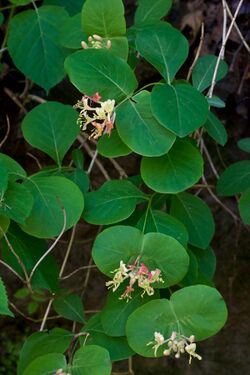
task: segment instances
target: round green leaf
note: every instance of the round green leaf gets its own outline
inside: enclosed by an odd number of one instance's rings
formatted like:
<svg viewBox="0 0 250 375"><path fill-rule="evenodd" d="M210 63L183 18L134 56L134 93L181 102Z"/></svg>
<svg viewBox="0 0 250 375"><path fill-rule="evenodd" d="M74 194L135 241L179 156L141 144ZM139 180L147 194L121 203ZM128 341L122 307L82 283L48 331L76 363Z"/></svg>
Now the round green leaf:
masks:
<svg viewBox="0 0 250 375"><path fill-rule="evenodd" d="M142 292L139 288L134 291L132 295L132 299L126 302L123 300L119 299L122 294L125 290L127 286L121 286L116 292L110 291L108 297L106 304L102 310L100 315L102 326L104 331L107 335L117 337L126 335L125 329L127 320L131 313L135 310L140 306L150 301L152 297L147 295L141 296Z"/></svg>
<svg viewBox="0 0 250 375"><path fill-rule="evenodd" d="M8 238L12 246L19 257L22 261L29 274L37 262L44 254L48 249L48 244L43 240L32 237L23 232L16 224L12 222L8 230ZM49 254L42 262L36 270L32 279L32 284L33 288L37 288L48 289L52 291L58 291L59 285L58 286L59 268L55 259L52 254ZM2 240L2 254L4 261L10 265L20 276L24 277L23 270L16 258L10 251L6 241Z"/></svg>
<svg viewBox="0 0 250 375"><path fill-rule="evenodd" d="M88 95L92 95L96 92L99 92L102 97L102 100L113 99L117 101L121 100L131 95L137 86L137 82L134 73L125 61L109 53L109 51L105 49L89 49L76 52L67 57L65 61L65 69L73 85L76 86L79 91Z"/></svg>
<svg viewBox="0 0 250 375"><path fill-rule="evenodd" d="M193 86L202 92L203 91L211 85L217 61L217 56L211 55L207 55L199 58L195 66L194 67L192 74L192 80ZM228 67L225 61L221 60L219 66L218 72L216 77L216 81L218 81L222 79L227 74L228 68Z"/></svg>
<svg viewBox="0 0 250 375"><path fill-rule="evenodd" d="M0 276L0 315L4 315L12 317L14 317L13 313L9 310L8 303L8 299L5 286Z"/></svg>
<svg viewBox="0 0 250 375"><path fill-rule="evenodd" d="M74 49L80 49L81 47L81 43L85 38L86 40L86 35L83 31L81 25L81 14L79 13L72 17L66 20L66 21L62 26L60 32L60 44L64 47Z"/></svg>
<svg viewBox="0 0 250 375"><path fill-rule="evenodd" d="M84 31L88 36L91 35L96 34L104 38L104 41L111 40L111 48L108 50L115 55L124 59L127 60L128 54L128 42L126 36L126 24L124 16L124 8L122 0L87 0L84 5L82 9L82 27Z"/></svg>
<svg viewBox="0 0 250 375"><path fill-rule="evenodd" d="M174 134L163 128L154 117L151 110L150 99L150 93L146 91L142 91L131 99L120 105L117 111L116 124L119 134L123 142L132 150L140 155L149 156L159 156L167 153L172 146L176 138Z"/></svg>
<svg viewBox="0 0 250 375"><path fill-rule="evenodd" d="M142 230L144 226L144 233L155 232L161 233L165 234L174 238L178 241L185 247L186 247L188 240L188 233L184 225L178 220L172 216L164 212L159 211L150 209L147 214L147 212L142 216L137 224L137 228Z"/></svg>
<svg viewBox="0 0 250 375"><path fill-rule="evenodd" d="M239 202L239 209L241 217L245 224L246 224L250 225L250 188L246 190L242 195Z"/></svg>
<svg viewBox="0 0 250 375"><path fill-rule="evenodd" d="M79 349L75 354L73 360L73 364L69 366L70 373L73 375L111 375L112 366L108 350L96 345L87 345Z"/></svg>
<svg viewBox="0 0 250 375"><path fill-rule="evenodd" d="M3 200L4 194L7 189L8 185L8 172L7 168L3 165L1 166L0 164L0 203L0 209L3 204Z"/></svg>
<svg viewBox="0 0 250 375"><path fill-rule="evenodd" d="M24 137L31 145L48 154L60 166L63 158L70 147L75 140L80 131L79 125L77 123L78 113L70 106L55 102L48 102L39 105L29 112L25 117L22 124L22 129Z"/></svg>
<svg viewBox="0 0 250 375"><path fill-rule="evenodd" d="M118 268L121 260L128 265L133 264L138 256L140 256L140 262L143 262L151 271L157 268L162 271L162 276L164 283L158 284L156 287L164 288L175 284L183 278L188 268L189 259L185 249L178 241L171 237L160 233L148 233L144 235L141 231L136 228L127 226L115 226L105 230L96 237L92 252L94 261L99 269L108 276L112 277L112 271Z"/></svg>
<svg viewBox="0 0 250 375"><path fill-rule="evenodd" d="M57 236L62 231L64 220L64 216L62 206L64 207L66 215L66 230L72 227L79 219L82 213L84 205L83 195L77 186L69 180L63 177L35 177L35 176L28 179L24 184L30 191L34 199L34 204L31 213L22 228L25 232L36 237L47 238Z"/></svg>
<svg viewBox="0 0 250 375"><path fill-rule="evenodd" d="M144 23L151 23L155 21L157 21L167 14L170 9L172 5L172 0L159 0L155 2L152 2L152 0L139 0L138 2L138 6L135 15L135 23L137 24Z"/></svg>
<svg viewBox="0 0 250 375"><path fill-rule="evenodd" d="M214 234L215 228L214 220L211 212L209 208L204 201L199 198L198 197L188 193L182 193L172 197L170 213L174 216L184 224L188 231L189 237L189 243L200 248L205 249L207 248Z"/></svg>
<svg viewBox="0 0 250 375"><path fill-rule="evenodd" d="M250 160L244 160L239 162L238 162L231 165L223 172L218 181L217 186L217 191L220 196L231 196L235 194L243 192L250 187Z"/></svg>
<svg viewBox="0 0 250 375"><path fill-rule="evenodd" d="M122 0L86 0L84 5L82 9L82 24L83 28L87 35L91 35L96 34L103 37L121 36L126 34L126 25L124 15L124 8Z"/></svg>
<svg viewBox="0 0 250 375"><path fill-rule="evenodd" d="M100 313L97 313L90 319L84 327L84 332L91 333L87 340L86 345L97 345L102 347L108 350L110 357L111 361L118 361L126 359L133 355L134 353L128 345L126 337L116 337L108 336L104 331L102 324L101 325Z"/></svg>
<svg viewBox="0 0 250 375"><path fill-rule="evenodd" d="M2 167L7 170L8 174L8 177L9 181L15 181L21 179L25 179L27 175L24 169L14 160L8 156L4 154L0 153L0 167Z"/></svg>
<svg viewBox="0 0 250 375"><path fill-rule="evenodd" d="M59 45L60 26L67 20L68 16L62 7L43 6L33 10L28 10L20 13L13 17L10 23L10 28L8 34L8 50L12 59L17 68L29 78L42 87L47 91L63 79L65 73L63 65L67 50Z"/></svg>
<svg viewBox="0 0 250 375"><path fill-rule="evenodd" d="M211 137L219 144L223 146L226 144L228 138L227 133L224 126L220 121L213 113L209 111L208 116L208 118L204 126L210 136Z"/></svg>
<svg viewBox="0 0 250 375"><path fill-rule="evenodd" d="M207 279L211 281L213 279L216 269L216 256L212 248L210 246L206 249L201 251L202 250L197 248L191 247L192 254L193 253L194 254L198 263L198 279L200 282Z"/></svg>
<svg viewBox="0 0 250 375"><path fill-rule="evenodd" d="M238 147L242 150L246 152L250 153L250 138L244 138L240 140L237 143Z"/></svg>
<svg viewBox="0 0 250 375"><path fill-rule="evenodd" d="M165 127L173 132L180 137L184 137L190 134L204 124L208 115L208 104L204 96L191 86L183 83L179 83L174 86L166 85L156 86L153 91L151 99L152 111L160 123Z"/></svg>
<svg viewBox="0 0 250 375"><path fill-rule="evenodd" d="M85 194L85 208L83 214L83 218L89 223L98 225L103 224L107 225L116 223L129 217L135 209L137 204L147 197L130 182L125 180L114 180L104 183L100 189L96 191Z"/></svg>
<svg viewBox="0 0 250 375"><path fill-rule="evenodd" d="M8 188L3 197L3 201L0 205L0 215L9 217L11 219L23 225L25 221L30 214L33 204L33 198L31 194L27 188L23 185L15 182L10 182Z"/></svg>
<svg viewBox="0 0 250 375"><path fill-rule="evenodd" d="M150 188L157 192L164 193L177 193L186 190L199 180L203 173L203 160L201 155L197 148L196 148L187 141L183 141L177 140L167 155L155 158L142 157L141 166L141 174L144 181Z"/></svg>
<svg viewBox="0 0 250 375"><path fill-rule="evenodd" d="M37 359L43 357L48 354L49 356L53 353L64 353L68 348L73 337L72 333L63 329L56 328L48 332L37 332L31 335L25 342L21 350L18 363L17 370L17 375L23 375L26 368L31 364ZM56 371L63 366L59 367L54 371ZM35 372L29 375L37 374Z"/></svg>
<svg viewBox="0 0 250 375"><path fill-rule="evenodd" d="M139 308L129 317L126 330L129 344L135 352L146 357L154 357L154 351L148 343L154 340L154 332L161 332L166 339L170 337L173 331L183 334L188 337L193 334L198 341L205 339L216 334L222 328L226 321L227 317L227 311L225 303L219 292L214 288L203 285L196 285L181 289L171 295L170 300L163 299L151 301ZM164 346L158 350L158 356L162 356L163 350L168 347Z"/></svg>
<svg viewBox="0 0 250 375"><path fill-rule="evenodd" d="M186 59L188 55L188 42L184 36L176 29L171 26L164 23L159 23L146 27L139 31L136 38L136 47L142 57L143 57L157 69L169 85L175 76L175 75Z"/></svg>
<svg viewBox="0 0 250 375"><path fill-rule="evenodd" d="M56 298L53 303L54 310L60 315L67 319L81 323L85 322L84 318L84 314L83 305L80 297L76 294L69 294L71 295L61 296Z"/></svg>
<svg viewBox="0 0 250 375"><path fill-rule="evenodd" d="M9 218L4 216L0 216L0 240L3 236L5 232L6 233L8 229L10 223L10 219Z"/></svg>
<svg viewBox="0 0 250 375"><path fill-rule="evenodd" d="M62 369L60 368L65 369L67 364L64 355L59 353L51 353L53 354L48 354L37 358L32 362L29 365L25 370L22 375L51 375L57 372L57 370Z"/></svg>
<svg viewBox="0 0 250 375"><path fill-rule="evenodd" d="M115 157L125 156L131 153L131 150L124 144L119 135L116 129L114 129L109 137L106 133L106 135L102 136L98 142L97 147L98 152L103 156L110 158L117 158Z"/></svg>
<svg viewBox="0 0 250 375"><path fill-rule="evenodd" d="M26 5L30 3L31 3L32 0L10 0L11 2L17 6L21 6Z"/></svg>

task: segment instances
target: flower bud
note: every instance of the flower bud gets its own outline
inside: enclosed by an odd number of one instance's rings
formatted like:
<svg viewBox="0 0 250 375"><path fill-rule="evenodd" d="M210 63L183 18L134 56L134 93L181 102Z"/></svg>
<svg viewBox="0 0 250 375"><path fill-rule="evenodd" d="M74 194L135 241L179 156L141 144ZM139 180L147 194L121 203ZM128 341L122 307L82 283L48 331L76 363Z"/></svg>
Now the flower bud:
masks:
<svg viewBox="0 0 250 375"><path fill-rule="evenodd" d="M86 42L85 41L81 41L81 45L83 49L88 49L88 46Z"/></svg>
<svg viewBox="0 0 250 375"><path fill-rule="evenodd" d="M102 37L96 34L93 34L93 38L98 41L102 41L104 39Z"/></svg>
<svg viewBox="0 0 250 375"><path fill-rule="evenodd" d="M108 40L106 44L106 48L109 49L111 48L112 44L111 40Z"/></svg>

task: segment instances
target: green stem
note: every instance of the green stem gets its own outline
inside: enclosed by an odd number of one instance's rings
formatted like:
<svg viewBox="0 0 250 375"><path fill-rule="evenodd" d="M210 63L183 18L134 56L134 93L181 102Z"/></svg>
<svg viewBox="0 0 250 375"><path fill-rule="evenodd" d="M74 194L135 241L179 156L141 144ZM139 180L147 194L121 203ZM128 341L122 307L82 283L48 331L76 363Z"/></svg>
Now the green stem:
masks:
<svg viewBox="0 0 250 375"><path fill-rule="evenodd" d="M3 52L7 42L7 38L9 29L9 25L12 18L14 14L14 12L16 8L15 6L10 8L11 9L9 15L6 27L6 31L5 34L1 47L2 52L0 54L0 60L1 60Z"/></svg>

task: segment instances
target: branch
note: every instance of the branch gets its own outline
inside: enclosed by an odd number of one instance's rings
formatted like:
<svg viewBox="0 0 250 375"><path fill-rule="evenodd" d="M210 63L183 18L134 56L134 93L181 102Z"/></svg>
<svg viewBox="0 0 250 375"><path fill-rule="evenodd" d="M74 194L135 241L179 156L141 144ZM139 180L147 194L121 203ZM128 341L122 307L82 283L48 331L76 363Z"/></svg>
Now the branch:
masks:
<svg viewBox="0 0 250 375"><path fill-rule="evenodd" d="M7 128L6 133L3 139L0 143L0 148L2 148L2 147L6 141L9 135L10 131L10 124L9 117L6 115Z"/></svg>
<svg viewBox="0 0 250 375"><path fill-rule="evenodd" d="M204 39L204 24L202 21L201 28L201 33L199 45L193 62L188 72L188 74L186 80L189 81L193 71L193 69L199 57L202 47Z"/></svg>

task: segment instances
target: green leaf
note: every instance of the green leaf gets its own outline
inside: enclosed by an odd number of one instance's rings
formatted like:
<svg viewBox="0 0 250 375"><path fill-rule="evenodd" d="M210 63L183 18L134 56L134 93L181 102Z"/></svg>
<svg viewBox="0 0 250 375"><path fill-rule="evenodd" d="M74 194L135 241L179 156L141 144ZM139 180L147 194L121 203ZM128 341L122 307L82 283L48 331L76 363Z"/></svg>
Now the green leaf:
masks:
<svg viewBox="0 0 250 375"><path fill-rule="evenodd" d="M208 115L208 104L204 96L191 86L183 83L179 83L174 86L167 85L155 86L155 87L152 93L152 101L151 99L152 111L158 121L165 127L173 132L180 137L184 137L190 134L204 124Z"/></svg>
<svg viewBox="0 0 250 375"><path fill-rule="evenodd" d="M242 150L246 152L250 153L250 138L242 138L244 139L240 139L237 143L238 147Z"/></svg>
<svg viewBox="0 0 250 375"><path fill-rule="evenodd" d="M195 256L190 249L187 249L187 252L189 256L189 268L185 276L181 281L179 284L179 286L184 287L197 284L198 274L198 264L197 260Z"/></svg>
<svg viewBox="0 0 250 375"><path fill-rule="evenodd" d="M129 100L120 105L117 111L116 124L119 134L122 140L130 149L138 154L146 156L159 156L167 153L172 146L176 138L174 134L163 128L154 117L151 110L150 100L151 96L149 92L145 91L142 91L130 100Z"/></svg>
<svg viewBox="0 0 250 375"><path fill-rule="evenodd" d="M42 87L47 91L63 79L65 73L64 72L63 64L67 51L59 45L59 32L61 25L65 22L68 17L67 13L61 7L43 6L33 10L23 11L12 18L8 35L8 50L12 59L17 68L30 79Z"/></svg>
<svg viewBox="0 0 250 375"><path fill-rule="evenodd" d="M0 26L3 24L4 20L4 16L2 12L0 12Z"/></svg>
<svg viewBox="0 0 250 375"><path fill-rule="evenodd" d="M75 15L75 14L80 12L85 0L76 0L72 1L66 0L44 0L43 3L43 5L54 5L64 7L65 9L69 14L71 16Z"/></svg>
<svg viewBox="0 0 250 375"><path fill-rule="evenodd" d="M72 152L71 156L75 166L76 166L77 169L83 169L84 159L83 151L80 149L74 149Z"/></svg>
<svg viewBox="0 0 250 375"><path fill-rule="evenodd" d="M220 97L214 96L210 98L208 96L207 99L209 106L210 106L218 108L225 108L226 105L224 101L223 101L219 98Z"/></svg>
<svg viewBox="0 0 250 375"><path fill-rule="evenodd" d="M250 187L250 160L244 160L239 162L238 162L231 165L223 172L218 181L217 186L217 191L220 196L231 196L235 194L243 192Z"/></svg>
<svg viewBox="0 0 250 375"><path fill-rule="evenodd" d="M71 375L111 375L112 366L108 350L96 345L87 345L79 349L75 354L73 360L73 364L69 367Z"/></svg>
<svg viewBox="0 0 250 375"><path fill-rule="evenodd" d="M30 192L25 186L15 182L10 182L8 188L3 197L3 201L0 205L0 215L9 217L11 219L23 225L25 221L30 214L33 204L33 198Z"/></svg>
<svg viewBox="0 0 250 375"><path fill-rule="evenodd" d="M10 223L10 219L6 217L2 216L0 216L0 240L3 236L5 232L6 233L8 229Z"/></svg>
<svg viewBox="0 0 250 375"><path fill-rule="evenodd" d="M0 153L0 167L1 167L7 170L8 174L8 177L9 181L15 181L20 179L25 179L27 175L24 169L14 160L8 156L4 154Z"/></svg>
<svg viewBox="0 0 250 375"><path fill-rule="evenodd" d="M28 303L27 308L28 314L31 315L35 313L38 309L39 308L39 304L35 301L32 301Z"/></svg>
<svg viewBox="0 0 250 375"><path fill-rule="evenodd" d="M104 183L100 189L96 191L85 194L85 208L83 214L83 218L89 223L98 225L103 224L107 225L116 223L129 217L135 209L137 204L145 199L147 199L145 195L134 186L131 182L124 180L115 180Z"/></svg>
<svg viewBox="0 0 250 375"><path fill-rule="evenodd" d="M0 276L0 315L4 315L12 317L14 317L13 313L9 310L8 304L8 300L6 291L4 283Z"/></svg>
<svg viewBox="0 0 250 375"><path fill-rule="evenodd" d="M137 82L134 73L125 61L117 57L110 54L108 50L100 49L88 49L76 52L67 57L65 61L65 68L71 82L79 91L88 95L92 95L96 92L99 92L102 97L102 100L113 99L119 101L131 95L137 86Z"/></svg>
<svg viewBox="0 0 250 375"><path fill-rule="evenodd" d="M53 353L64 353L68 348L73 337L72 333L63 329L59 328L55 328L48 332L37 332L31 335L25 342L21 350L17 367L17 375L23 375L28 367L32 363L37 359ZM56 371L63 366L59 366L55 371ZM36 374L35 371L32 375Z"/></svg>
<svg viewBox="0 0 250 375"><path fill-rule="evenodd" d="M56 313L62 316L67 319L81 323L85 323L84 317L84 313L82 301L80 297L76 294L72 294L68 295L62 296L56 298L53 303L54 311L55 309Z"/></svg>
<svg viewBox="0 0 250 375"><path fill-rule="evenodd" d="M172 216L164 212L159 211L155 210L149 209L148 213L146 212L140 219L136 226L142 231L144 226L144 233L156 232L165 234L174 238L178 241L185 247L186 247L188 240L188 234L186 229L184 225L178 220Z"/></svg>
<svg viewBox="0 0 250 375"><path fill-rule="evenodd" d="M211 241L214 234L215 228L214 220L211 212L209 208L204 201L199 198L198 197L188 193L182 193L172 197L170 213L184 224L188 231L189 237L189 243L202 249L206 249Z"/></svg>
<svg viewBox="0 0 250 375"><path fill-rule="evenodd" d="M126 36L126 24L124 16L124 8L122 0L87 0L84 5L82 9L82 27L84 31L88 36L96 34L104 38L104 41L111 40L111 47L108 51L126 60L127 60L128 54L128 42Z"/></svg>
<svg viewBox="0 0 250 375"><path fill-rule="evenodd" d="M250 225L250 188L248 188L242 195L239 202L239 209L241 217L245 224L246 224Z"/></svg>
<svg viewBox="0 0 250 375"><path fill-rule="evenodd" d="M82 9L82 22L83 28L87 35L91 35L96 34L103 37L122 36L126 34L126 25L124 15L124 8L122 0L86 0L84 5Z"/></svg>
<svg viewBox="0 0 250 375"><path fill-rule="evenodd" d="M21 231L21 229L16 224L12 223L11 224L8 231L8 238L13 248L24 264L29 274L34 266L44 253L47 251L48 247L47 243L43 240L32 237ZM31 282L33 287L48 289L54 291L58 291L58 280L59 268L53 256L50 253L41 263L35 272ZM4 260L20 275L24 277L23 271L15 256L10 251L6 242L2 239L2 255Z"/></svg>
<svg viewBox="0 0 250 375"><path fill-rule="evenodd" d="M62 176L66 177L77 185L83 194L87 192L89 188L89 179L88 175L84 170L80 169L74 169L74 170L70 172L66 172L62 173Z"/></svg>
<svg viewBox="0 0 250 375"><path fill-rule="evenodd" d="M207 55L199 58L195 66L194 67L192 75L192 80L193 86L202 92L206 89L211 85L217 61L217 56L211 55ZM228 71L228 66L225 61L220 61L218 72L216 78L216 82L224 78Z"/></svg>
<svg viewBox="0 0 250 375"><path fill-rule="evenodd" d="M133 355L134 353L128 345L126 337L112 337L105 334L102 324L101 325L100 313L93 316L87 323L84 327L84 332L91 333L87 340L86 345L97 345L102 347L108 350L110 357L111 361L118 361L126 359Z"/></svg>
<svg viewBox="0 0 250 375"><path fill-rule="evenodd" d="M204 126L210 136L211 137L218 143L223 146L226 144L228 138L227 131L226 131L224 126L221 122L213 113L209 111L208 116L208 118Z"/></svg>
<svg viewBox="0 0 250 375"><path fill-rule="evenodd" d="M143 57L157 69L168 83L170 84L175 75L186 59L188 55L188 43L185 37L176 29L164 23L159 23L157 24L143 28L137 33L136 44L137 49L142 57Z"/></svg>
<svg viewBox="0 0 250 375"><path fill-rule="evenodd" d="M66 230L72 227L79 219L82 213L84 206L83 196L79 188L71 181L63 177L52 176L48 177L40 177L32 176L24 184L30 191L34 199L34 204L31 213L22 228L25 232L39 238L48 238L56 236L62 231L64 222L63 205L66 215Z"/></svg>
<svg viewBox="0 0 250 375"><path fill-rule="evenodd" d="M203 173L203 160L201 155L197 148L187 141L178 140L173 146L169 152L169 153L163 156L155 158L151 158L143 157L141 164L141 174L143 179L147 186L157 192L164 193L177 193L186 190L199 180Z"/></svg>
<svg viewBox="0 0 250 375"><path fill-rule="evenodd" d="M196 248L192 247L191 250L192 252L195 256L197 260L199 273L198 278L203 280L207 278L208 279L212 280L214 276L216 268L216 256L212 248L209 246L207 249L203 250Z"/></svg>
<svg viewBox="0 0 250 375"><path fill-rule="evenodd" d="M67 364L64 355L59 353L55 353L51 354L48 354L37 358L32 362L28 366L23 373L23 375L51 375L57 372L57 370L62 369L60 368L65 369Z"/></svg>
<svg viewBox="0 0 250 375"><path fill-rule="evenodd" d="M112 271L118 268L121 260L128 265L133 264L138 256L140 256L140 262L144 263L151 271L157 268L161 270L164 282L155 286L157 288L165 288L178 282L182 279L187 271L189 259L185 249L178 241L171 237L160 233L148 233L144 235L141 231L136 228L127 226L115 226L105 230L96 237L92 252L93 258L98 268L107 276L112 277Z"/></svg>
<svg viewBox="0 0 250 375"><path fill-rule="evenodd" d="M106 135L102 136L98 142L97 147L98 152L103 156L110 158L114 158L118 157L125 156L131 153L131 150L124 144L119 135L116 129L113 129L111 134L110 136L106 134Z"/></svg>
<svg viewBox="0 0 250 375"><path fill-rule="evenodd" d="M100 314L101 322L103 328L105 333L110 336L117 337L125 336L126 334L125 329L127 320L131 313L144 304L151 300L152 297L147 295L141 296L142 292L138 287L132 294L132 299L126 302L120 299L119 298L125 290L126 286L125 285L114 292L112 291L109 292L107 301L105 305ZM156 298L160 296L158 294Z"/></svg>
<svg viewBox="0 0 250 375"><path fill-rule="evenodd" d="M17 6L21 6L26 5L32 2L32 0L10 0L10 2Z"/></svg>
<svg viewBox="0 0 250 375"><path fill-rule="evenodd" d="M151 23L157 21L167 14L169 11L172 5L172 0L157 0L153 2L150 0L139 0L137 9L135 15L135 22L136 24L145 23Z"/></svg>
<svg viewBox="0 0 250 375"><path fill-rule="evenodd" d="M83 31L81 25L81 13L78 13L72 17L66 20L66 21L62 26L60 30L60 44L64 47L74 49L80 49L81 47L81 41L87 38L86 34Z"/></svg>
<svg viewBox="0 0 250 375"><path fill-rule="evenodd" d="M24 137L32 146L48 154L60 166L62 160L79 133L80 133L80 129L77 123L78 114L71 106L62 104L57 102L49 102L39 105L29 112L25 117L22 124L22 129Z"/></svg>
<svg viewBox="0 0 250 375"><path fill-rule="evenodd" d="M7 168L3 165L1 166L0 164L0 208L3 203L2 201L4 196L5 191L7 190L8 184L8 172Z"/></svg>
<svg viewBox="0 0 250 375"><path fill-rule="evenodd" d="M216 289L203 285L196 285L181 289L171 295L170 300L164 299L151 301L139 308L129 317L126 330L129 344L135 352L146 357L154 357L154 351L151 345L146 345L153 340L155 332L160 332L166 339L170 337L173 331L180 333L188 337L193 334L198 341L205 339L215 334L222 328L226 321L227 317L227 311L225 303L220 294ZM161 356L167 347L163 346L158 352L157 356Z"/></svg>

